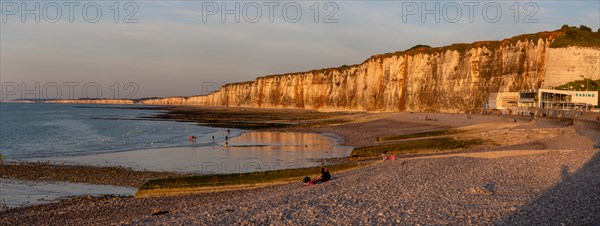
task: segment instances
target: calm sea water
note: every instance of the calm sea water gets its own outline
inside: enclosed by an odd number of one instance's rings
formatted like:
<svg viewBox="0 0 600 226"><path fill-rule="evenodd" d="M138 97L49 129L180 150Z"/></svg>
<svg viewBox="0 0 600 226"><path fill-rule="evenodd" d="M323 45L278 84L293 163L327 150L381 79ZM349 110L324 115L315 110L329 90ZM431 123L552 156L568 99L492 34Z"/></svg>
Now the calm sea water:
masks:
<svg viewBox="0 0 600 226"><path fill-rule="evenodd" d="M303 133L231 130L231 134L227 134L226 129L198 126L197 124L168 121L141 120L141 117L162 113L160 109L152 110L131 109L132 105L84 105L0 103L0 152L7 160L26 161L45 161L68 164L104 166L123 166L139 170L188 172L206 174L239 173L314 166L320 165L313 159L344 157L350 155L352 148L338 145L335 138L330 135ZM59 198L77 195L96 195L107 194L132 195L136 189L119 187L66 183L36 182L0 179L0 206L14 207L54 201ZM188 141L188 135L195 135L199 138L194 144ZM225 142L225 135L229 135L228 146Z"/></svg>
<svg viewBox="0 0 600 226"><path fill-rule="evenodd" d="M0 152L7 160L23 160L53 157L79 156L169 147L196 146L205 146L212 145L212 136L215 136L215 142L222 142L227 134L224 129L199 126L195 124L169 121L161 121L139 120L141 117L161 113L157 110L125 109L132 106L108 105L37 104L0 103ZM191 134L198 136L197 143L190 143L187 138ZM238 135L245 131L232 129L230 137Z"/></svg>

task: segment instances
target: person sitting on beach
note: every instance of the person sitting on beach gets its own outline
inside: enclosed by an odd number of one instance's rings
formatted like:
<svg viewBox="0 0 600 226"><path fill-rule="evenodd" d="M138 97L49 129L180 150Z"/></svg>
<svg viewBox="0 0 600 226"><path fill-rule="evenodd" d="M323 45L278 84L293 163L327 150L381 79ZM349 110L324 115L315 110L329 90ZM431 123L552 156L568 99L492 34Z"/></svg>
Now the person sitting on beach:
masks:
<svg viewBox="0 0 600 226"><path fill-rule="evenodd" d="M320 179L321 182L325 182L331 180L331 174L329 173L328 168L322 168L321 172L322 174L321 178Z"/></svg>
<svg viewBox="0 0 600 226"><path fill-rule="evenodd" d="M314 180L311 180L310 177L305 177L303 181L305 183L307 183L307 185L313 185L322 183L331 180L331 175L328 170L328 168L322 168L321 171L322 176Z"/></svg>

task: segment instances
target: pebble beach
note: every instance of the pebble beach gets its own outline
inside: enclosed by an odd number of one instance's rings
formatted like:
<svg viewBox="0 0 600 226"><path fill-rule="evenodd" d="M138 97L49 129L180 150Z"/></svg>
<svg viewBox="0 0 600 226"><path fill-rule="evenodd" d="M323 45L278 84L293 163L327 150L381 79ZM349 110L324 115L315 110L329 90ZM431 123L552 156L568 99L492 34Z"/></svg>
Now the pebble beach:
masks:
<svg viewBox="0 0 600 226"><path fill-rule="evenodd" d="M349 224L420 225L454 224L473 225L593 225L600 221L600 151L595 146L598 142L580 134L575 127L549 122L524 120L519 122L495 116L483 116L472 123L464 119L433 125L434 122L422 122L422 129L431 126L445 127L470 126L474 132L464 136L487 137L506 142L492 147L479 147L460 151L470 155L441 154L434 158L430 156L400 156L394 161L377 161L365 167L341 173L332 172L334 180L315 186L307 186L299 181L286 184L252 189L163 197L138 198L114 196L92 197L79 197L48 204L11 209L0 212L0 221L9 225L27 225L50 224L70 225L93 224L143 224L260 225L270 224L279 225ZM378 125L383 120L399 122L424 115L381 115L363 122L314 129L326 131L338 130L342 131L372 124ZM351 144L353 137L339 133ZM450 115L440 114L427 117L458 117ZM488 127L486 123L494 123L507 126ZM504 132L513 130L522 134L512 135ZM509 126L504 121L517 123Z"/></svg>

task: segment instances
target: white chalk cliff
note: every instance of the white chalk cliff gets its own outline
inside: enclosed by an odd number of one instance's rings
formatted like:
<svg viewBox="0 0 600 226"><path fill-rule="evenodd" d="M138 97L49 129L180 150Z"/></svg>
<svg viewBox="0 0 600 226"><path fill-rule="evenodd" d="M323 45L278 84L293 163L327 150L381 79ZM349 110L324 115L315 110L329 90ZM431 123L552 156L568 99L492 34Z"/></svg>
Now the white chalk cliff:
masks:
<svg viewBox="0 0 600 226"><path fill-rule="evenodd" d="M143 100L142 104L163 105L195 105L270 108L290 108L353 111L429 111L452 112L470 110L480 108L486 102L490 94L496 92L543 88L560 85L580 78L600 79L600 48L593 46L575 46L556 48L551 48L551 44L557 39L565 35L564 29L557 31L518 36L500 41L478 42L470 44L458 44L437 48L421 47L399 52L373 56L360 64L335 68L260 77L253 81L227 84L217 91L204 96L158 98Z"/></svg>

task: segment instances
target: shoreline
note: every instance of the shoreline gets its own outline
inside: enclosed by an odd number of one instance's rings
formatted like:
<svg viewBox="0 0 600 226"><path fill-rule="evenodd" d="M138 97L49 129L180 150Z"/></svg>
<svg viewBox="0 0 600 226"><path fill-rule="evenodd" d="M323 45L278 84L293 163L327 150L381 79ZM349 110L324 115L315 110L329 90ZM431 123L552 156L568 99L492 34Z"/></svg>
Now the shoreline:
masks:
<svg viewBox="0 0 600 226"><path fill-rule="evenodd" d="M598 167L600 152L593 146L600 143L579 134L580 130L575 126L552 120L494 116L473 115L472 120L463 115L440 114L436 113L397 114L379 113L363 115L353 122L312 128L288 128L284 131L325 133L336 131L335 135L344 138L344 143L377 145L376 138L383 136L411 134L457 127L466 128L472 132L452 136L478 138L494 140L498 144L490 147L475 147L458 150L441 151L433 149L413 155L399 155L396 161L381 162L377 157L373 158L374 164L341 173L334 172L335 181L314 187L306 187L299 182L295 182L241 190L217 191L197 194L147 198L111 197L102 197L83 200L76 198L55 203L12 209L0 214L0 219L16 223L15 219L29 219L25 222L35 223L37 219L55 216L66 209L87 206L91 209L72 211L73 217L69 224L87 223L100 224L115 223L119 224L130 223L158 224L166 222L191 223L200 221L218 224L229 224L245 220L259 224L288 219L298 224L333 223L332 221L311 221L311 209L302 209L299 205L308 205L333 213L328 203L369 217L357 219L332 216L336 223L386 223L382 219L387 219L391 222L410 224L418 222L441 223L453 223L464 222L464 218L445 219L443 212L446 206L466 205L479 206L475 209L454 208L455 216L467 217L476 224L546 222L556 216L546 214L553 209L544 204L564 188L570 191L587 191L567 193L570 200L576 200L576 211L558 215L574 224L589 224L587 216L600 212L589 205L595 199L589 195L600 194L595 189L600 185L598 180L585 181L580 178L597 178L597 171L589 170ZM101 209L113 214L114 218L108 219L93 212ZM116 207L130 209L130 214L122 215L117 212ZM425 211L422 207L432 210L433 218L420 213ZM161 211L168 212L159 218L151 215ZM440 121L425 121L424 116L436 118ZM529 215L533 209L544 212L534 215ZM332 200L323 203L323 193ZM386 200L379 194L394 194ZM293 217L286 218L287 211L292 211ZM279 218L279 210L283 210L284 218ZM265 131L279 131L284 129L276 128ZM412 194L418 188L421 195ZM398 211L391 211L385 207L393 207ZM372 129L385 132L368 132ZM408 122L404 128L396 128ZM3 216L14 216L12 220ZM366 131L357 134L352 131ZM395 196L403 202L396 202ZM439 203L442 197L447 201ZM562 181L571 178L568 183ZM224 216L216 218L209 216Z"/></svg>
<svg viewBox="0 0 600 226"><path fill-rule="evenodd" d="M381 124L377 122L383 120L385 124L389 125L390 121L385 121L396 116L415 116L418 120L425 115L431 115L428 117L450 116L454 119L454 114L434 113L402 113L398 114L392 113L365 113L353 118L346 123L313 127L308 128L299 126L284 129L282 128L268 128L244 131L237 136L230 139L239 138L245 134L257 132L294 133L313 134L317 134L331 139L335 145L341 145L346 146L350 144L354 148L363 147L368 145L358 145L350 140L373 140L366 144L375 145L379 145L372 136L368 138L363 137L361 133L357 138L355 133L350 135L343 130L337 129L339 127L346 127L351 130L367 125L374 124L376 128ZM202 175L195 173L184 173L172 171L162 171L142 170L139 166L134 171L134 175L139 173L141 178L145 178L145 180L183 176L192 175ZM46 181L83 182L94 184L111 185L122 185L134 187L140 187L144 180L139 180L135 183L131 182L125 183L120 181L116 182L108 182L104 179L96 181L88 179L83 179L75 177L71 178L62 176L58 176L58 178L50 178ZM454 128L447 125L441 126L426 123L408 122L404 119L396 122L411 127L408 131L401 131L412 133L416 131L439 129ZM352 163L357 161L350 156L329 158L325 157L309 158L308 160L317 164L339 164ZM92 166L78 163L70 164L65 165L75 168L81 168L93 172L97 172L104 175L106 171L115 171L114 167L108 166ZM426 151L413 154L405 154L398 158L461 153L465 150L451 150L445 151L436 150L432 151ZM39 168L55 172L65 172L68 170L63 170L65 164L55 165L44 163L40 163ZM15 173L3 175L11 175L13 179L27 179L38 180L45 177L23 175L15 177ZM226 109L220 114L227 114L237 110L247 111L250 109L240 108L238 109ZM162 148L137 150L138 151L167 150L172 149L169 147ZM31 170L31 162L23 162L25 170ZM154 179L143 176L144 174L157 175ZM119 174L127 175L133 173L125 171L119 171ZM463 124L466 125L476 124L476 122ZM118 154L124 152L108 153L109 154ZM457 114L456 118L460 118L461 114ZM500 121L506 121L506 119L500 118ZM370 157L370 159L376 159L379 157ZM5 161L8 163L14 164L15 162ZM204 108L192 107L195 109L202 109ZM94 154L89 156L98 156L98 154ZM297 167L293 169L300 169L303 167ZM360 159L359 163L366 160ZM54 169L46 169L49 167ZM257 114L253 112L250 114Z"/></svg>
<svg viewBox="0 0 600 226"><path fill-rule="evenodd" d="M43 186L47 183L74 183L83 185L88 184L100 187L104 185L117 186L125 186L139 189L142 185L151 180L171 178L178 178L197 175L203 175L203 173L185 172L164 169L160 171L156 171L156 169L149 169L144 166L133 163L124 165L120 164L116 166L102 164L102 159L98 159L99 156L107 155L108 156L115 155L114 159L124 160L116 156L124 152L117 153L99 154L80 156L83 159L89 159L94 160L94 164L79 162L70 160L66 157L53 160L39 161L4 161L0 163L0 178L7 180L17 180L30 185L27 186L35 190L32 186L36 187ZM330 141L332 146L343 147L340 143L341 137L331 134L296 132L290 132L272 131L267 134L283 134L317 136ZM155 149L146 149L129 152L139 153L143 155L135 159L146 158L149 152L173 153L172 149L181 149L179 148L157 148ZM260 144L247 146L242 143L242 145L237 146L234 144L230 147L234 149L238 148L245 149L259 148L271 147ZM258 132L254 131L245 131L238 136L230 138L230 141L234 141L238 138L255 133L266 133L265 129ZM307 161L317 166L320 162L312 158L307 158ZM306 166L299 165L288 169L299 170ZM218 188L211 191L220 191L231 190L226 188ZM216 172L216 176L230 173L228 172ZM224 148L222 144L218 143L218 149ZM211 149L216 146L207 146L206 148ZM201 148L203 147L193 147L193 149ZM54 202L60 202L60 200L54 200ZM270 169L266 168L261 171ZM241 186L249 188L253 187Z"/></svg>
<svg viewBox="0 0 600 226"><path fill-rule="evenodd" d="M108 106L100 104L96 105L82 104L70 104L73 105L80 105L85 108L91 107L108 108L141 109L157 111L158 113L151 116L144 116L136 118L135 120L159 120L194 123L204 126L207 121L215 123L212 117L225 118L220 125L225 127L217 127L222 129L235 128L227 126L227 123L239 119L225 116L237 113L244 113L247 115L242 122L247 123L253 123L258 120L254 117L263 117L265 112L271 111L273 109L264 109L236 108L234 109L219 107L179 106L145 106L123 105ZM126 175L131 173L120 169L122 166L107 165L103 166L96 161L92 161L92 164L84 164L64 162L59 161L52 164L48 164L54 157L36 158L29 160L18 159L14 160L5 157L0 163L0 165L6 164L11 165L11 170L17 165L22 165L25 171L32 171L32 164L39 164L38 168L48 170L55 173L61 169L66 165L75 168L81 168L91 172L98 172L102 174L105 170L109 171L117 169L122 174ZM74 156L84 158L105 155L119 155L117 154L154 150L164 150L182 148L205 148L214 147L223 148L222 142L216 142L215 145L208 144L194 145L182 145L178 146L140 149L101 153L92 153L81 156ZM301 115L300 117L306 119L318 114L317 123L334 118L340 115L351 115L355 113L323 113L315 111L295 110L284 110L281 111L292 113L297 113ZM295 114L285 114L282 116L276 113L270 113L265 117L270 117L274 119L267 121L275 123L275 127L280 127L281 125L292 126L299 126L293 124L297 118ZM98 181L87 179L69 178L64 175L57 178L50 178L46 181L54 181L77 182L83 181L94 184L120 185L135 186L133 182L125 183L121 181L114 182ZM25 179L40 180L41 176L34 176L40 173L31 172L32 176L22 175L15 177L19 174L12 172L2 174L2 178L7 178L8 174L14 179ZM146 170L142 170L139 166L128 164L123 165L135 168L137 172L160 173L167 175L186 175L190 173L164 172ZM330 138L336 146L343 146L340 142L344 138L333 134L324 134L313 132L309 133L316 134ZM230 138L230 140L238 138L248 133L268 131L273 127L268 127L269 129L260 129L246 130L242 129L240 134ZM191 116L196 112L205 110L210 109L210 113L202 116L204 120L202 118L186 119L187 116ZM183 118L171 117L189 109L192 111L187 113ZM293 131L272 131L278 133L282 132L303 133L307 132ZM46 169L51 166L59 170L51 169ZM9 166L2 166L4 171ZM58 159L71 157L56 157ZM62 103L49 103L52 104L64 104Z"/></svg>
<svg viewBox="0 0 600 226"><path fill-rule="evenodd" d="M173 153L173 150L184 150L191 149L196 150L206 148L211 150L215 148L220 150L226 147L218 142L217 146L173 147L168 147L121 152L97 154L71 157L56 157L56 159L34 160L30 161L24 160L5 160L0 162L0 178L36 181L65 182L120 186L139 187L146 182L152 179L179 177L193 175L202 175L205 173L168 170L162 170L150 169L132 161L142 158L152 152L159 153ZM288 132L275 131L266 133L279 134L289 134L294 135L299 134L311 136L320 136L331 141L331 145L338 147L345 147L340 144L341 137L330 134L295 132ZM260 149L272 147L268 144L246 145L230 145L229 149ZM115 158L125 162L118 164L104 165L101 156L116 156L111 158ZM254 133L264 133L267 131L246 131L237 136L229 139L233 142L238 139ZM116 157L122 154L127 154L131 156L141 155L134 158L129 161L120 157ZM321 158L308 158L306 162L313 162L316 166L319 162L312 159L330 159L327 157ZM99 177L91 177L88 175L102 175ZM342 156L334 158L344 158L349 156ZM112 175L117 177L107 177ZM70 172L76 172L74 175Z"/></svg>
<svg viewBox="0 0 600 226"><path fill-rule="evenodd" d="M335 145L349 146L355 148L376 145L381 145L372 134L366 138L361 134L356 133L350 134L343 128L352 130L366 126L375 127L382 126L378 121L383 121L389 129L389 123L394 122L411 127L406 131L399 131L408 134L420 131L431 131L435 129L441 129L458 128L456 124L449 124L436 125L438 116L447 119L458 119L467 115L463 114L429 113L409 113L359 113L345 123L312 127L305 127L300 124L287 128L266 128L251 130L244 130L237 136L229 139L238 138L248 133L258 132L297 133L317 134L331 139ZM118 170L120 174L127 175L133 172L146 181L150 179L144 174L157 175L152 179L191 175L196 173L186 173L171 171L155 171L138 168L128 172L123 166L96 166L76 163L72 164L58 163L50 164L46 162L14 161L4 160L0 165L4 168L3 164L16 165L23 164L25 170L31 170L31 165L39 164L39 168L51 171L61 171L65 166L84 169L92 172L96 171L102 174L106 171ZM143 179L136 182L109 182L101 180L96 181L85 179L62 177L50 178L45 181L84 182L92 184L126 186L137 187L141 186ZM464 153L466 150L450 150L444 151L436 150L410 154L405 154L398 158L407 158L423 156ZM311 158L310 161L321 164L330 163L337 164L354 162L350 156L329 158L325 157ZM496 118L492 122L505 122L519 117L488 115L474 115L475 118ZM15 173L5 173L2 178L34 180L38 180L45 177L23 175L15 177ZM209 107L209 109L218 109L217 114L227 114L237 111L252 111L247 108L228 109L217 107ZM189 147L187 146L178 146L176 147L166 147L109 153L85 155L92 156L129 152L167 149ZM154 110L164 111L169 114L173 114L171 110L178 107L168 106L152 106ZM482 122L472 120L475 122L459 123L460 126L471 126ZM422 119L422 117L436 118L436 121L416 121L413 119ZM407 121L407 118L396 121L397 116L411 116ZM155 115L170 121L179 121L165 116ZM204 107L190 106L195 110L205 109ZM202 145L198 147L209 147L212 145ZM366 142L355 143L363 140L371 140ZM393 129L384 133L394 133ZM180 121L181 122L199 122L197 121ZM289 110L295 112L305 110ZM526 117L523 122L530 121ZM332 117L339 117L335 113ZM147 120L147 118L140 118L140 120ZM128 106L121 106L128 109ZM249 114L256 114L256 111ZM257 109L261 111L265 109Z"/></svg>

